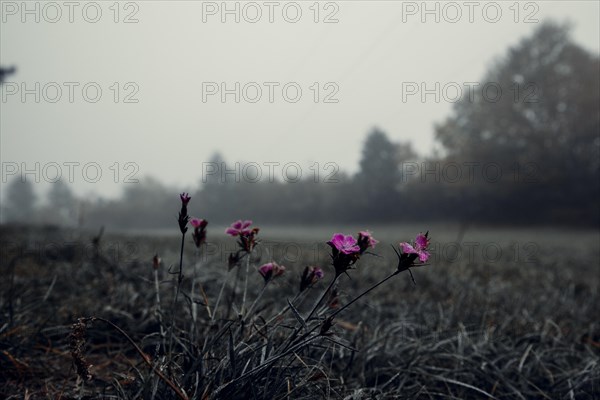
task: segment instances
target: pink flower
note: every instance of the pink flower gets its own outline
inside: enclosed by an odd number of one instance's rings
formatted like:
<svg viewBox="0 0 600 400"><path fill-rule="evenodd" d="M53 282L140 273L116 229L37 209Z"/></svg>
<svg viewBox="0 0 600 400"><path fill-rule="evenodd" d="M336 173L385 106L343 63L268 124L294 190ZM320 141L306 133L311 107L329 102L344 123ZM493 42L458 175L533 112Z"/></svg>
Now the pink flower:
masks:
<svg viewBox="0 0 600 400"><path fill-rule="evenodd" d="M208 221L204 219L192 218L190 222L194 229L192 236L195 244L198 249L206 240L206 228L208 224Z"/></svg>
<svg viewBox="0 0 600 400"><path fill-rule="evenodd" d="M401 247L403 253L408 254L414 254L418 255L420 261L425 262L429 259L430 253L426 251L427 247L429 243L429 239L423 234L420 234L416 237L414 246L406 242L399 243Z"/></svg>
<svg viewBox="0 0 600 400"><path fill-rule="evenodd" d="M362 253L361 248L356 239L350 235L346 235L339 233L335 233L327 243L332 249L331 258L336 272L336 276L338 276L342 273L346 272L350 267L358 261Z"/></svg>
<svg viewBox="0 0 600 400"><path fill-rule="evenodd" d="M283 274L285 270L285 266L281 266L274 262L273 262L262 265L258 270L265 280L265 283L269 281L270 279L274 278Z"/></svg>
<svg viewBox="0 0 600 400"><path fill-rule="evenodd" d="M249 253L253 250L258 241L256 237L260 229L255 227L256 228L249 229L253 222L250 220L241 221L243 220L239 220L232 223L230 227L226 229L225 233L229 235L234 237L239 236L239 239L238 243L241 249Z"/></svg>
<svg viewBox="0 0 600 400"><path fill-rule="evenodd" d="M207 221L203 219L195 218L191 218L190 223L194 228L201 228L206 227L207 223Z"/></svg>
<svg viewBox="0 0 600 400"><path fill-rule="evenodd" d="M360 251L360 247L357 243L357 241L353 236L349 235L345 235L340 233L335 233L332 237L329 244L336 248L340 252L346 254L351 254L356 253Z"/></svg>
<svg viewBox="0 0 600 400"><path fill-rule="evenodd" d="M181 192L180 197L182 204L183 205L187 206L191 198L188 193L182 193Z"/></svg>
<svg viewBox="0 0 600 400"><path fill-rule="evenodd" d="M230 227L226 229L225 233L233 237L243 235L247 235L251 233L251 230L248 229L249 226L253 224L251 220L247 220L243 221L239 220L233 223L232 223Z"/></svg>
<svg viewBox="0 0 600 400"><path fill-rule="evenodd" d="M366 249L370 247L374 249L375 246L379 241L375 239L369 231L360 231L358 234L358 243L362 252L366 251Z"/></svg>
<svg viewBox="0 0 600 400"><path fill-rule="evenodd" d="M301 292L318 281L323 278L324 274L321 268L313 266L307 266L304 270L302 276L301 275L300 288Z"/></svg>
<svg viewBox="0 0 600 400"><path fill-rule="evenodd" d="M184 236L187 231L187 224L190 218L188 214L187 206L191 198L188 193L180 193L181 205L181 209L178 216L178 222L180 230Z"/></svg>

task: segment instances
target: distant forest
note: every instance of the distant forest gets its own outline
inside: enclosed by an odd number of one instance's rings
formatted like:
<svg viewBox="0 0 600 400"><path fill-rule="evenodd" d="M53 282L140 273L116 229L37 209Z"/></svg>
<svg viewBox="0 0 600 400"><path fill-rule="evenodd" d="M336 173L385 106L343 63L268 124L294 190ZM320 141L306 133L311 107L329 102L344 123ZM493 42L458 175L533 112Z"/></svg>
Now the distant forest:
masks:
<svg viewBox="0 0 600 400"><path fill-rule="evenodd" d="M362 152L359 171L352 176L340 171L325 182L323 173L316 183L313 175L296 182L235 180L231 174L220 174L220 169L205 178L191 194L198 217L208 219L212 223L229 223L236 218L249 218L262 223L297 224L427 221L456 221L468 224L526 224L600 226L600 105L599 58L572 42L567 26L545 22L532 34L513 47L490 68L480 82L493 82L503 88L518 88L496 100L478 89L472 98L463 98L454 104L452 115L435 127L435 138L444 150L434 157L419 160L409 143L394 142L387 133L377 128L367 133ZM157 228L174 226L181 189L167 186L152 178L127 186L119 200L91 200L75 197L66 183L60 181L53 184L43 205L35 197L32 183L16 178L8 184L2 207L3 222L40 222L59 225L95 227L101 225L126 228ZM216 153L210 161L213 166L234 168Z"/></svg>

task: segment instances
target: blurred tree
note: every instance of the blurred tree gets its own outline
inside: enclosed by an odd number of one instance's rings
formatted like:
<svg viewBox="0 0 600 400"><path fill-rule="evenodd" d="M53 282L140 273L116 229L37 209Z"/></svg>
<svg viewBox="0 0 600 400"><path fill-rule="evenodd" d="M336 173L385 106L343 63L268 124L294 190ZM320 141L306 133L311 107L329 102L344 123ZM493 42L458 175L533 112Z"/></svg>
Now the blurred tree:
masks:
<svg viewBox="0 0 600 400"><path fill-rule="evenodd" d="M201 168L200 188L196 196L201 200L202 207L202 218L205 218L212 222L226 223L229 219L234 218L232 214L236 209L236 205L239 205L240 194L234 185L236 176L232 173L228 174L228 167L226 162L221 153L215 151L208 162L203 162Z"/></svg>
<svg viewBox="0 0 600 400"><path fill-rule="evenodd" d="M35 209L36 197L34 190L33 185L30 181L21 179L20 177L16 177L6 186L5 201L2 212L3 213L2 220L8 222L32 223L34 222L36 207Z"/></svg>
<svg viewBox="0 0 600 400"><path fill-rule="evenodd" d="M13 65L12 67L6 68L0 67L0 84L2 84L6 78L8 76L15 73L16 71L16 69Z"/></svg>
<svg viewBox="0 0 600 400"><path fill-rule="evenodd" d="M465 96L454 106L454 115L436 128L436 137L447 150L446 162L477 162L482 168L493 163L499 164L503 177L496 182L478 171L476 181L466 186L458 184L446 189L462 191L462 198L476 198L482 206L477 216L470 211L469 218L490 218L501 221L508 217L514 220L545 222L556 219L572 222L589 222L590 217L598 219L600 148L600 104L599 59L571 41L568 26L549 22L541 25L531 36L523 40L491 68L471 98Z"/></svg>
<svg viewBox="0 0 600 400"><path fill-rule="evenodd" d="M91 226L108 226L106 228L117 227L129 229L171 227L176 227L177 206L181 189L167 187L155 178L146 176L137 183L127 185L120 199L107 201L100 199L92 203L88 202L86 206L86 225Z"/></svg>
<svg viewBox="0 0 600 400"><path fill-rule="evenodd" d="M202 165L202 171L201 182L200 186L207 185L216 185L225 183L224 179L222 179L222 169L226 169L226 162L220 152L214 152L211 157L210 160Z"/></svg>
<svg viewBox="0 0 600 400"><path fill-rule="evenodd" d="M380 220L390 218L398 199L398 189L400 182L399 159L399 150L397 145L391 142L385 133L375 127L368 135L362 150L362 157L360 161L360 170L356 176L356 191L354 199L357 203L359 216L374 218Z"/></svg>
<svg viewBox="0 0 600 400"><path fill-rule="evenodd" d="M413 145L409 142L401 143L396 144L396 162L399 169L398 175L404 185L409 179L410 175L405 173L410 170L418 159L418 156L411 146ZM405 188L403 184L401 188Z"/></svg>
<svg viewBox="0 0 600 400"><path fill-rule="evenodd" d="M78 208L77 200L73 194L69 186L61 180L51 184L51 186L48 195L49 214L55 223L73 226L78 222L76 220Z"/></svg>

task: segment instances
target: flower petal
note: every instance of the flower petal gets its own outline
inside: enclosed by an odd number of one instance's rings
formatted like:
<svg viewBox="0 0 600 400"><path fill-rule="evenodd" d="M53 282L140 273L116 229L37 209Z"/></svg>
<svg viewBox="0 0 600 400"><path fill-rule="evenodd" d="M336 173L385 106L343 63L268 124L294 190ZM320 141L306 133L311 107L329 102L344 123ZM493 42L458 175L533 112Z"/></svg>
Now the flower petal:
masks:
<svg viewBox="0 0 600 400"><path fill-rule="evenodd" d="M251 224L252 226L253 221L251 220L246 220L242 223L241 228L243 230L244 230L250 226Z"/></svg>
<svg viewBox="0 0 600 400"><path fill-rule="evenodd" d="M338 250L339 250L340 252L344 245L344 235L340 233L335 233L332 237L330 241L333 246Z"/></svg>
<svg viewBox="0 0 600 400"><path fill-rule="evenodd" d="M417 252L413 247L413 246L406 242L401 242L400 245L402 249L402 252L408 254L417 254Z"/></svg>
<svg viewBox="0 0 600 400"><path fill-rule="evenodd" d="M279 276L283 274L286 268L282 265L275 264L274 269L274 276Z"/></svg>
<svg viewBox="0 0 600 400"><path fill-rule="evenodd" d="M243 229L242 228L242 224L243 224L241 220L238 220L231 224L231 227L237 230Z"/></svg>
<svg viewBox="0 0 600 400"><path fill-rule="evenodd" d="M239 230L231 227L230 227L226 229L225 233L231 236L238 236L239 232L240 234Z"/></svg>
<svg viewBox="0 0 600 400"><path fill-rule="evenodd" d="M203 220L196 218L191 218L190 223L194 228L196 228L200 226Z"/></svg>
<svg viewBox="0 0 600 400"><path fill-rule="evenodd" d="M428 238L421 234L418 234L415 240L416 247L422 249L426 249L428 244Z"/></svg>
<svg viewBox="0 0 600 400"><path fill-rule="evenodd" d="M273 263L269 263L262 265L259 269L259 271L264 277L268 272L273 270Z"/></svg>
<svg viewBox="0 0 600 400"><path fill-rule="evenodd" d="M345 237L344 235L343 242L344 246L354 246L357 242L355 238L351 235L346 235Z"/></svg>

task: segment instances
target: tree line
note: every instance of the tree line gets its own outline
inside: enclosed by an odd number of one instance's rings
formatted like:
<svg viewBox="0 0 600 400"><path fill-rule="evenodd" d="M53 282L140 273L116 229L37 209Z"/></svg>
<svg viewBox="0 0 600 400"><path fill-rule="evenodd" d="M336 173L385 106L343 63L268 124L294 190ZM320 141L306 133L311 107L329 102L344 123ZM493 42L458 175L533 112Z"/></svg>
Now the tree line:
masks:
<svg viewBox="0 0 600 400"><path fill-rule="evenodd" d="M549 224L598 226L600 222L600 105L599 58L572 41L568 26L550 22L542 24L531 36L525 38L494 63L481 81L512 89L509 95L493 98L480 90L457 101L450 116L435 126L435 137L442 150L427 158L419 158L408 142L397 142L379 128L374 128L365 136L358 173L351 175L340 171L328 183L309 177L293 182L236 180L226 174L214 173L206 177L191 194L203 208L201 217L215 223L228 223L237 218L248 218L265 223L300 224L426 221L459 221L466 224ZM163 211L173 209L180 189L168 186L151 177L140 183L126 186L120 199L113 200L76 198L66 183L53 184L43 206L37 206L32 184L17 178L8 185L2 207L3 221L31 221L31 215L44 214L47 223L78 225L111 225L116 227L155 228L172 226L174 215ZM220 168L232 168L218 153L209 162Z"/></svg>

